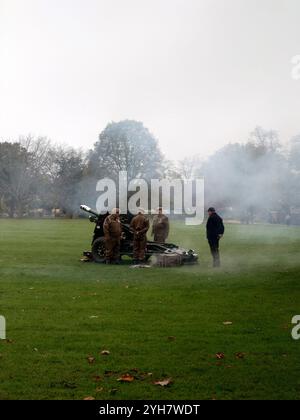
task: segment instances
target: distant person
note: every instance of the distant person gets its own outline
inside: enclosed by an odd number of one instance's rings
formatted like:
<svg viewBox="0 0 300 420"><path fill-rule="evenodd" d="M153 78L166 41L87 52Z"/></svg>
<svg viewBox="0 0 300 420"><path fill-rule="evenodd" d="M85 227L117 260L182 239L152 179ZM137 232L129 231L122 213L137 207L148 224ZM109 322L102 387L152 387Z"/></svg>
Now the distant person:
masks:
<svg viewBox="0 0 300 420"><path fill-rule="evenodd" d="M103 225L104 236L105 240L106 254L106 264L119 264L120 260L120 245L122 232L122 228L120 220L120 210L117 208L112 210L112 213L108 216L106 218Z"/></svg>
<svg viewBox="0 0 300 420"><path fill-rule="evenodd" d="M208 210L208 214L209 216L206 227L207 231L207 237L213 259L213 267L220 267L221 263L220 261L219 242L222 237L223 237L225 230L222 218L217 214L215 208L211 207Z"/></svg>
<svg viewBox="0 0 300 420"><path fill-rule="evenodd" d="M154 241L157 242L161 243L165 243L167 238L169 234L169 221L168 217L164 214L163 215L163 210L161 207L157 209L158 214L154 216L152 228L152 236L154 236Z"/></svg>
<svg viewBox="0 0 300 420"><path fill-rule="evenodd" d="M150 226L148 218L144 214L144 210L140 209L137 215L131 220L130 226L132 230L134 235L133 248L133 256L135 264L139 264L144 263L145 259L147 240L147 233Z"/></svg>

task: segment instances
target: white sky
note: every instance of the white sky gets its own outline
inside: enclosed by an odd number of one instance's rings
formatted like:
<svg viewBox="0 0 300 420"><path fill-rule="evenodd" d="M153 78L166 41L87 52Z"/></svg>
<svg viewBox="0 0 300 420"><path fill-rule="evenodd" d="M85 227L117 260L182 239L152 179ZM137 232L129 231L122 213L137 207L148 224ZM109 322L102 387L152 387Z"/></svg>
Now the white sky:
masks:
<svg viewBox="0 0 300 420"><path fill-rule="evenodd" d="M157 137L167 158L177 159L198 153L205 156L230 141L246 140L250 131L257 125L278 130L284 142L300 132L300 82L291 78L291 58L300 53L300 0L0 0L0 137L12 139L22 134L46 135L56 141L88 149L108 122L129 118L142 121Z"/></svg>

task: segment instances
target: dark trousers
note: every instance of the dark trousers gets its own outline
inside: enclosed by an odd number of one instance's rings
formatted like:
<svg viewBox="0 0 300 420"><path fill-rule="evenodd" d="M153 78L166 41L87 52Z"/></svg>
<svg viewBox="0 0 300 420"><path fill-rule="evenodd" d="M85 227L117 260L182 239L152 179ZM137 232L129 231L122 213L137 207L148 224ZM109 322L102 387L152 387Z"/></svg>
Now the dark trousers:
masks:
<svg viewBox="0 0 300 420"><path fill-rule="evenodd" d="M214 238L208 240L211 252L213 259L213 266L216 267L220 267L221 263L220 261L219 242L219 238Z"/></svg>

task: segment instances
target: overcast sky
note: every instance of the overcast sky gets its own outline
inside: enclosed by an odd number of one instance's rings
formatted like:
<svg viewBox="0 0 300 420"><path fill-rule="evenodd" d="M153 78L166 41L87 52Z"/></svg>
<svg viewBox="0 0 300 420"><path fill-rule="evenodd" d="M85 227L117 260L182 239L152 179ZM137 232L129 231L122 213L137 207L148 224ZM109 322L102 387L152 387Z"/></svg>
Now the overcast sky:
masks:
<svg viewBox="0 0 300 420"><path fill-rule="evenodd" d="M291 78L291 58L300 53L300 0L0 0L0 137L12 139L22 134L46 135L55 141L74 145L86 149L92 146L98 135L108 122L129 118L142 121L158 139L162 149L168 158L179 159L185 155L199 154L206 156L228 142L246 140L250 131L257 125L278 130L284 142L300 132L300 82Z"/></svg>

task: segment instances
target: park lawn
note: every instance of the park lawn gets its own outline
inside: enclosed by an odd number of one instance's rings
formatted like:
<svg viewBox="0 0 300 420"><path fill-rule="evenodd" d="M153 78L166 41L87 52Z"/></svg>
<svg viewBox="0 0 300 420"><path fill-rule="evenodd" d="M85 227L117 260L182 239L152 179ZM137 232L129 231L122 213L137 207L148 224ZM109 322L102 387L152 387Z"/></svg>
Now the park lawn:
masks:
<svg viewBox="0 0 300 420"><path fill-rule="evenodd" d="M226 235L222 243L223 267L219 270L210 269L210 255L205 239L204 227L187 227L183 224L174 223L170 240L199 252L200 262L198 266L164 269L131 269L129 265L117 266L86 264L79 262L82 251L89 248L93 226L85 220L49 220L23 221L0 220L0 315L6 316L8 341L0 341L0 399L83 399L89 396L100 399L300 399L300 342L291 339L291 318L300 312L300 228L293 227L257 225L253 226L227 225ZM153 381L172 377L172 384L167 387L154 386ZM133 382L123 383L117 380L126 372L136 377ZM110 354L106 356L99 354L103 350L109 350ZM224 359L217 359L216 353L224 353ZM91 364L86 360L91 355L96 361ZM233 325L222 325L229 320Z"/></svg>

